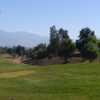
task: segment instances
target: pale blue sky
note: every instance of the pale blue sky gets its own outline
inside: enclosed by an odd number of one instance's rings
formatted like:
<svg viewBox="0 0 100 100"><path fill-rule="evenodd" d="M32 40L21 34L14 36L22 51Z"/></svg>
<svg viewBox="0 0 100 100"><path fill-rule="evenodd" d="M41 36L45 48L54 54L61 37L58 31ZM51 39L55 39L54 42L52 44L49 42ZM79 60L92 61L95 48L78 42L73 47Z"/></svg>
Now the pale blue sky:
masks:
<svg viewBox="0 0 100 100"><path fill-rule="evenodd" d="M49 27L53 25L55 25L59 28L62 27L69 30L69 34L72 38L76 39L76 37L81 28L86 27L88 27L87 26L96 31L97 36L100 37L100 0L0 0L0 7L1 11L0 16L0 30L11 31L23 31L30 32L42 35L49 35Z"/></svg>

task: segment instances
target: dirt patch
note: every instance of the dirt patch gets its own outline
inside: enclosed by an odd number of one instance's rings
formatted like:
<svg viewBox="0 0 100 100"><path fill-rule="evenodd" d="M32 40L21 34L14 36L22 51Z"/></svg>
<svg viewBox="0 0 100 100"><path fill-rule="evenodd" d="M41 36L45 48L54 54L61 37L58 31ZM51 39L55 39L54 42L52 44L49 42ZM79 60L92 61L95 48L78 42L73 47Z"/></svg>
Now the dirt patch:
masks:
<svg viewBox="0 0 100 100"><path fill-rule="evenodd" d="M21 64L22 63L22 59L23 58L20 57L12 59L12 62L16 64Z"/></svg>

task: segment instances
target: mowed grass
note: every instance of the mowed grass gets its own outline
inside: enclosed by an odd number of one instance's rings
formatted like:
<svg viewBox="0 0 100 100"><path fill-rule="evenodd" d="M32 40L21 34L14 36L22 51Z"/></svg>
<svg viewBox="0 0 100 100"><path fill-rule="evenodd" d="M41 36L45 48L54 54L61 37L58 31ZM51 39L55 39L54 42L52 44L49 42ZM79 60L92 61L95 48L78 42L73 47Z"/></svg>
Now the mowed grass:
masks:
<svg viewBox="0 0 100 100"><path fill-rule="evenodd" d="M21 64L20 65L14 64L3 59L0 59L0 100L100 100L100 64L98 63L93 63L77 64L73 64L57 65L53 65L41 67L37 66L33 66Z"/></svg>

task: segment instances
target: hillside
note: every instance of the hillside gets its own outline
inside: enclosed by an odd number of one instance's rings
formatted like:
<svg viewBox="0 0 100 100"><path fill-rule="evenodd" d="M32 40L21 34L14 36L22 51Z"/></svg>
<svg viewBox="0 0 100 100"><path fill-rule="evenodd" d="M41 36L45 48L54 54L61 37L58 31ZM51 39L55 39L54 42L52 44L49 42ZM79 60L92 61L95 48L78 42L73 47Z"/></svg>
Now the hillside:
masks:
<svg viewBox="0 0 100 100"><path fill-rule="evenodd" d="M21 45L27 47L32 47L40 43L44 43L48 41L48 37L40 36L36 34L25 32L12 32L0 31L0 46L10 46Z"/></svg>

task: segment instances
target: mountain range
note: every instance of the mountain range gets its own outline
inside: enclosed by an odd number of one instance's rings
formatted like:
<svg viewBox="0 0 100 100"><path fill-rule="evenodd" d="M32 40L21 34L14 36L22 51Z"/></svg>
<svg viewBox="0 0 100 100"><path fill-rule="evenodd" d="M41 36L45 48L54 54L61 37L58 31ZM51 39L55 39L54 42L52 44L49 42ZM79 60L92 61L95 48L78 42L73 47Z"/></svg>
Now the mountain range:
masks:
<svg viewBox="0 0 100 100"><path fill-rule="evenodd" d="M42 36L35 34L27 32L10 32L2 31L1 29L0 34L0 46L12 46L21 45L27 47L31 47L35 46L40 43L47 43L48 39L48 37L46 36Z"/></svg>

